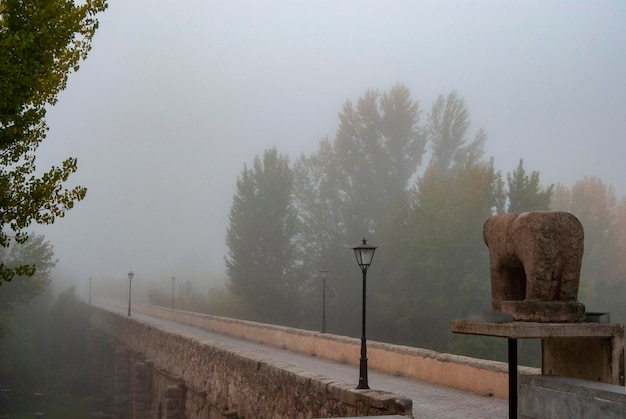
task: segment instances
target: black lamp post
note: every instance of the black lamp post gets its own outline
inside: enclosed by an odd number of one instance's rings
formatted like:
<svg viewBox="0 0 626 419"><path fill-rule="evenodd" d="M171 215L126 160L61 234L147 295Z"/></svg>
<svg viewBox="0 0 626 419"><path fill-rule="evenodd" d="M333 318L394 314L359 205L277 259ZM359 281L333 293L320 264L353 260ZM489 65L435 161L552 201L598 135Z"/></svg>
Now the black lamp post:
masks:
<svg viewBox="0 0 626 419"><path fill-rule="evenodd" d="M323 300L322 320L322 324L321 333L325 333L326 331L326 325L325 304L325 283L329 273L329 271L325 268L319 271L319 272L323 282L323 297L322 302Z"/></svg>
<svg viewBox="0 0 626 419"><path fill-rule="evenodd" d="M174 303L175 285L175 281L176 279L173 275L171 279L172 283L172 292L171 309L175 308L174 307Z"/></svg>
<svg viewBox="0 0 626 419"><path fill-rule="evenodd" d="M88 300L89 304L91 304L91 300L92 284L92 279L90 276L89 281L89 296Z"/></svg>
<svg viewBox="0 0 626 419"><path fill-rule="evenodd" d="M128 274L129 284L129 291L128 310L128 316L131 316L131 289L132 281L134 274L131 269Z"/></svg>
<svg viewBox="0 0 626 419"><path fill-rule="evenodd" d="M372 262L375 251L377 247L369 245L367 245L365 237L360 245L353 248L358 264L362 271L363 278L362 301L362 328L360 360L360 374L357 389L369 389L368 382L367 360L366 337L366 274L368 269Z"/></svg>

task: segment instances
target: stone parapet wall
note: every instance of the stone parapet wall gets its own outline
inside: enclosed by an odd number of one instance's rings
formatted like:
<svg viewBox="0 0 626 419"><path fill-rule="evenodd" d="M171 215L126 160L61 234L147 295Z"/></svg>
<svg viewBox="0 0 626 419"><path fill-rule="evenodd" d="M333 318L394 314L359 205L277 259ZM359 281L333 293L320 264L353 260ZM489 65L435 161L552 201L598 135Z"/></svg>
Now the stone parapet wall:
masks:
<svg viewBox="0 0 626 419"><path fill-rule="evenodd" d="M518 416L527 419L591 418L614 419L622 419L626 417L626 389L622 386L564 377L545 376L521 376L518 385L518 391L519 395Z"/></svg>
<svg viewBox="0 0 626 419"><path fill-rule="evenodd" d="M408 416L412 414L412 403L410 399L402 398L390 393L373 390L356 390L351 386L278 362L222 346L218 343L176 333L98 308L92 307L90 320L93 326L115 337L116 342L127 350L139 354L147 361L143 364L134 364L136 368L144 369L148 365L155 373L153 388L164 385L155 386L157 377L166 371L170 379L175 379L186 393L181 399L185 401L184 418L193 418L256 417L289 418L336 417L398 414ZM282 333L275 328L269 328L267 335L277 337ZM165 389L169 399L174 400L175 387ZM149 311L149 307L136 305L135 311ZM164 393L164 389L156 389L155 399ZM188 324L192 324L193 316L186 316ZM140 390L145 394L145 383Z"/></svg>
<svg viewBox="0 0 626 419"><path fill-rule="evenodd" d="M368 341L368 364L370 368L389 373L421 380L483 395L489 395L503 399L508 399L508 364L501 362L491 361L437 352L429 350L373 341ZM153 306L136 304L134 310L153 316L172 320L222 334L337 361L357 365L360 357L360 339L279 326L176 310ZM531 375L540 374L540 369L524 367L518 367L519 374Z"/></svg>

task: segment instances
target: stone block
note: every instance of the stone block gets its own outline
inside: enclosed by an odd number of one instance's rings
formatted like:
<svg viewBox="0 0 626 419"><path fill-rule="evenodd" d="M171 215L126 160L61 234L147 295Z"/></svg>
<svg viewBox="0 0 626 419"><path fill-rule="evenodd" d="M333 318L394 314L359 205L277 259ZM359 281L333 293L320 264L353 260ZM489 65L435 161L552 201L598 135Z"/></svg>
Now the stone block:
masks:
<svg viewBox="0 0 626 419"><path fill-rule="evenodd" d="M583 250L584 234L582 225L576 217L569 213L557 211L534 211L532 212L501 214L490 217L484 224L483 235L485 243L489 249L489 257L492 292L491 307L493 311L510 313L516 320L548 322L584 321L584 306L577 302ZM559 302L564 304L549 305L548 302Z"/></svg>

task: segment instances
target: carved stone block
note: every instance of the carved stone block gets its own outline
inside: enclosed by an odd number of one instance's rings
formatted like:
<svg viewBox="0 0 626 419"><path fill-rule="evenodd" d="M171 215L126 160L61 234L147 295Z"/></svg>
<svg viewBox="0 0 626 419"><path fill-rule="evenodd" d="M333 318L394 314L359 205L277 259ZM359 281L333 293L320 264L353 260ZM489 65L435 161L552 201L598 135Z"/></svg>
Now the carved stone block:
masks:
<svg viewBox="0 0 626 419"><path fill-rule="evenodd" d="M515 320L543 322L582 322L585 317L585 307L577 301L583 249L584 234L582 225L576 217L566 212L538 211L517 214L511 213L493 216L485 222L483 230L484 239L489 251L492 292L491 310L511 314Z"/></svg>

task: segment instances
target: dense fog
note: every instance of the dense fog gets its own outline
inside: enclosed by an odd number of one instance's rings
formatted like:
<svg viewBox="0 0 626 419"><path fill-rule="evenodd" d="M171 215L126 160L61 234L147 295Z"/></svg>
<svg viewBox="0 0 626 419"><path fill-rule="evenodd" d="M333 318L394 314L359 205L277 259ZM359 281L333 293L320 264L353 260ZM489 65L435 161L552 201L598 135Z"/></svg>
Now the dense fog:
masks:
<svg viewBox="0 0 626 419"><path fill-rule="evenodd" d="M216 284L224 283L225 232L238 174L258 155L273 146L293 160L316 151L322 137L334 138L339 125L338 114L346 100L356 101L368 88L386 92L397 83L405 84L426 114L438 97L455 90L468 106L472 134L482 127L487 135L485 153L503 173L512 172L521 158L528 171L539 170L542 184L562 183L569 186L585 176L596 176L615 188L618 198L626 194L623 165L626 97L626 30L623 24L626 6L617 0L598 4L586 1L472 2L449 1L233 2L184 1L173 7L169 1L113 1L102 15L91 53L48 114L49 134L37 153L39 166L44 168L76 155L80 169L69 181L89 187L87 198L52 226L37 228L54 246L59 276L78 284L78 294L86 296L89 276L98 281L119 281L123 288L128 270L134 270L136 281L154 281L167 291L170 278Z"/></svg>
<svg viewBox="0 0 626 419"><path fill-rule="evenodd" d="M481 229L485 219L496 213L551 209L574 212L586 230L579 298L590 312L610 312L614 322L625 322L626 266L626 172L623 166L626 98L626 6L623 2L555 1L314 1L217 2L213 1L112 0L100 20L90 54L65 87L62 75L46 72L53 61L63 70L66 61L49 55L53 44L75 39L46 14L48 6L33 14L16 12L16 1L2 10L3 68L3 144L4 227L1 235L0 340L5 356L0 363L4 396L11 389L15 409L31 408L47 396L66 417L84 417L78 400L88 394L88 370L83 366L88 330L85 301L110 298L132 301L317 330L323 315L325 332L357 337L368 301L368 338L482 358L504 360L505 342L451 334L450 319L489 310L490 290L488 256ZM89 190L67 195L32 177L28 152L37 150L37 176L44 178L70 156L78 158L78 170L64 186L84 185ZM367 299L352 249L364 236L379 249L370 268ZM520 364L539 365L536 343L521 343ZM37 149L45 128L37 105L54 102L57 84L63 91L45 116L50 131ZM31 21L50 25L21 34L14 28ZM35 234L21 245L20 229L33 227ZM72 160L48 177L73 173ZM53 221L54 225L34 226L33 221Z"/></svg>

